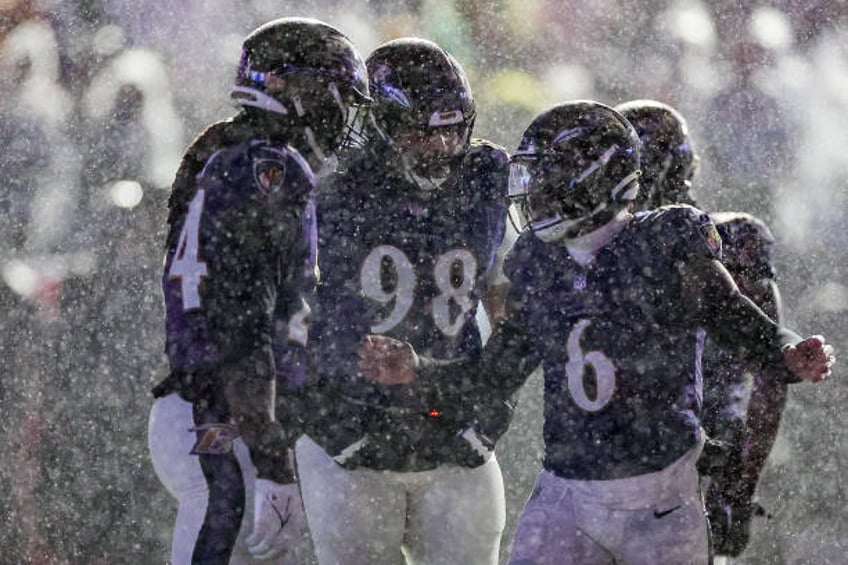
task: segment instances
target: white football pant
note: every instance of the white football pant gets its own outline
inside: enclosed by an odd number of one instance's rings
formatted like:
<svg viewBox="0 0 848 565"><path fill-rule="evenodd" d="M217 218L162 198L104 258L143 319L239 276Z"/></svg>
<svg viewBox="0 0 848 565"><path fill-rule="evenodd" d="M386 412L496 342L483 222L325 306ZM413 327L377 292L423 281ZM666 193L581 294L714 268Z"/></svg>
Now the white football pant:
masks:
<svg viewBox="0 0 848 565"><path fill-rule="evenodd" d="M563 479L547 471L542 472L520 518L512 545L509 564L514 565L604 565L610 564L643 565L705 565L709 562L707 521L695 464L702 449L699 445L662 471L630 478L604 481L580 481Z"/></svg>
<svg viewBox="0 0 848 565"><path fill-rule="evenodd" d="M310 438L305 436L296 444L296 459L305 509L319 563L323 565L397 565L404 562L415 565L497 565L500 540L505 523L505 502L502 475L495 457L475 469L444 465L429 471L403 473L365 469L348 470L338 464Z"/></svg>
<svg viewBox="0 0 848 565"><path fill-rule="evenodd" d="M195 426L191 404L175 393L156 399L150 413L148 427L148 446L154 469L160 482L179 503L174 527L171 551L171 565L189 565L197 538L204 521L208 500L208 487L197 456L190 453L197 440L196 432L191 431ZM239 565L260 562L250 558L245 542L252 526L254 491L256 470L250 459L248 449L241 439L237 438L233 443L233 449L242 471L245 484L245 507L244 517L230 561L230 565Z"/></svg>

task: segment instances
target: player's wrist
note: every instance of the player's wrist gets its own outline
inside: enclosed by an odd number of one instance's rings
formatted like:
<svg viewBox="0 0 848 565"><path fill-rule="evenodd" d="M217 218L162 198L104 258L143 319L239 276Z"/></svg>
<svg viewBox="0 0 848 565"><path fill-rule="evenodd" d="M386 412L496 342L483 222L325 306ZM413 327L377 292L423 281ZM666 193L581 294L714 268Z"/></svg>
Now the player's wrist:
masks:
<svg viewBox="0 0 848 565"><path fill-rule="evenodd" d="M257 470L257 479L264 479L281 485L297 483L297 479L291 455L289 453L284 457L270 456L260 452L252 452L251 458Z"/></svg>
<svg viewBox="0 0 848 565"><path fill-rule="evenodd" d="M490 457L495 447L495 443L489 438L475 429L473 425L467 428L458 434L477 454L484 459Z"/></svg>

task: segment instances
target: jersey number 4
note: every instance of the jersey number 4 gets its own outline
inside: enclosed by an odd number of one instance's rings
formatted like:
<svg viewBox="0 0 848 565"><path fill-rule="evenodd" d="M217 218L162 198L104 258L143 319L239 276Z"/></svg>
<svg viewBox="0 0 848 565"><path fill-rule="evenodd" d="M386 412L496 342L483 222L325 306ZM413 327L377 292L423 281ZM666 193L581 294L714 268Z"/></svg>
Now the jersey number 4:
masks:
<svg viewBox="0 0 848 565"><path fill-rule="evenodd" d="M401 323L414 304L417 279L413 265L403 251L391 245L382 245L373 249L363 263L360 275L361 292L364 296L381 304L387 304L394 301L392 310L383 320L371 325L371 333L385 333ZM439 256L434 267L434 281L440 292L431 302L434 324L445 336L454 337L459 333L465 322L467 312L474 306L471 299L478 263L469 251L462 249L455 249ZM384 267L388 264L393 272L394 284L384 285L383 277ZM456 316L451 315L451 300L460 307L460 313Z"/></svg>
<svg viewBox="0 0 848 565"><path fill-rule="evenodd" d="M591 321L587 319L582 319L574 326L569 334L567 345L568 362L566 364L567 388L573 400L580 408L589 412L595 412L600 410L610 402L615 391L616 377L615 365L602 351L583 351L580 343L584 331L591 325ZM591 371L595 378L595 391L594 398L590 398L586 385L586 371Z"/></svg>
<svg viewBox="0 0 848 565"><path fill-rule="evenodd" d="M180 279L183 307L184 311L201 307L199 288L203 277L207 275L207 264L200 260L198 255L200 222L205 200L205 191L201 189L197 193L190 204L168 274L170 279Z"/></svg>

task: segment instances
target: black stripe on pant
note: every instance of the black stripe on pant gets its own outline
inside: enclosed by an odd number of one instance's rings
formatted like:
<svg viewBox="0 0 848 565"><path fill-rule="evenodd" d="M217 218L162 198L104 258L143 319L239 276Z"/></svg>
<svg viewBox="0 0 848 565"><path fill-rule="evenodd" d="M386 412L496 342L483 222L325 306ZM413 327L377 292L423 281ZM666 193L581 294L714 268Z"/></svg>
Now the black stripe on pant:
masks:
<svg viewBox="0 0 848 565"><path fill-rule="evenodd" d="M198 454L199 460L208 488L208 504L202 527L199 533L192 556L192 564L209 565L227 565L231 555L240 529L245 507L245 487L241 468L233 450L231 448L228 453L216 454ZM229 421L228 411L202 401L193 404L195 426L214 423L225 423ZM198 441L204 432L198 432Z"/></svg>

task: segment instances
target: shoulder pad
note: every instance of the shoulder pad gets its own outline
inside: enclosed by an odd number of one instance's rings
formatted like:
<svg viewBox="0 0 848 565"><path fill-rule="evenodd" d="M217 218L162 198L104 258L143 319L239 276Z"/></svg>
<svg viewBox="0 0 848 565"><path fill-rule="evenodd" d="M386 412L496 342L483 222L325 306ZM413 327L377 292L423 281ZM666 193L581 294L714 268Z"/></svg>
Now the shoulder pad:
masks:
<svg viewBox="0 0 848 565"><path fill-rule="evenodd" d="M195 137L184 152L175 180L175 185L186 180L192 181L210 159L212 155L226 145L228 126L232 120L225 120L210 125Z"/></svg>
<svg viewBox="0 0 848 565"><path fill-rule="evenodd" d="M764 222L746 213L726 212L711 215L724 244L723 253L723 261L734 276L742 276L748 279L774 278L775 274L772 262L772 253L775 241L773 235Z"/></svg>
<svg viewBox="0 0 848 565"><path fill-rule="evenodd" d="M683 255L704 254L710 257L721 258L722 240L708 213L692 206L684 204L675 204L661 207L639 216L640 222L651 230L655 237L663 239L660 243L672 248L678 248Z"/></svg>
<svg viewBox="0 0 848 565"><path fill-rule="evenodd" d="M487 140L474 137L471 141L466 157L467 162L474 161L478 166L487 164L491 164L494 167L506 167L509 163L509 154L505 148Z"/></svg>
<svg viewBox="0 0 848 565"><path fill-rule="evenodd" d="M475 198L491 202L498 202L505 201L508 190L509 156L505 149L497 145L484 140L476 139L471 142L462 164L462 188Z"/></svg>
<svg viewBox="0 0 848 565"><path fill-rule="evenodd" d="M643 222L654 224L680 225L693 224L701 224L705 222L713 223L708 213L687 204L674 204L667 205L639 214Z"/></svg>
<svg viewBox="0 0 848 565"><path fill-rule="evenodd" d="M292 148L260 140L254 140L226 146L214 153L208 160L198 176L198 183L222 184L235 187L237 191L243 193L251 186L258 194L266 196L282 195L288 200L296 200L309 194L314 187L314 176L309 166L300 154Z"/></svg>
<svg viewBox="0 0 848 565"><path fill-rule="evenodd" d="M184 162L191 161L201 164L196 174L210 161L211 157L223 149L243 141L240 129L232 117L214 123L208 126L193 139L186 150L183 158Z"/></svg>
<svg viewBox="0 0 848 565"><path fill-rule="evenodd" d="M184 153L173 182L168 202L169 213L168 224L174 224L182 214L195 192L195 183L198 176L215 152L226 145L228 140L232 137L232 118L211 124L194 138Z"/></svg>
<svg viewBox="0 0 848 565"><path fill-rule="evenodd" d="M756 239L758 243L766 246L774 244L775 239L772 233L766 224L761 220L749 214L742 212L722 212L710 214L718 230L726 244L743 239Z"/></svg>

